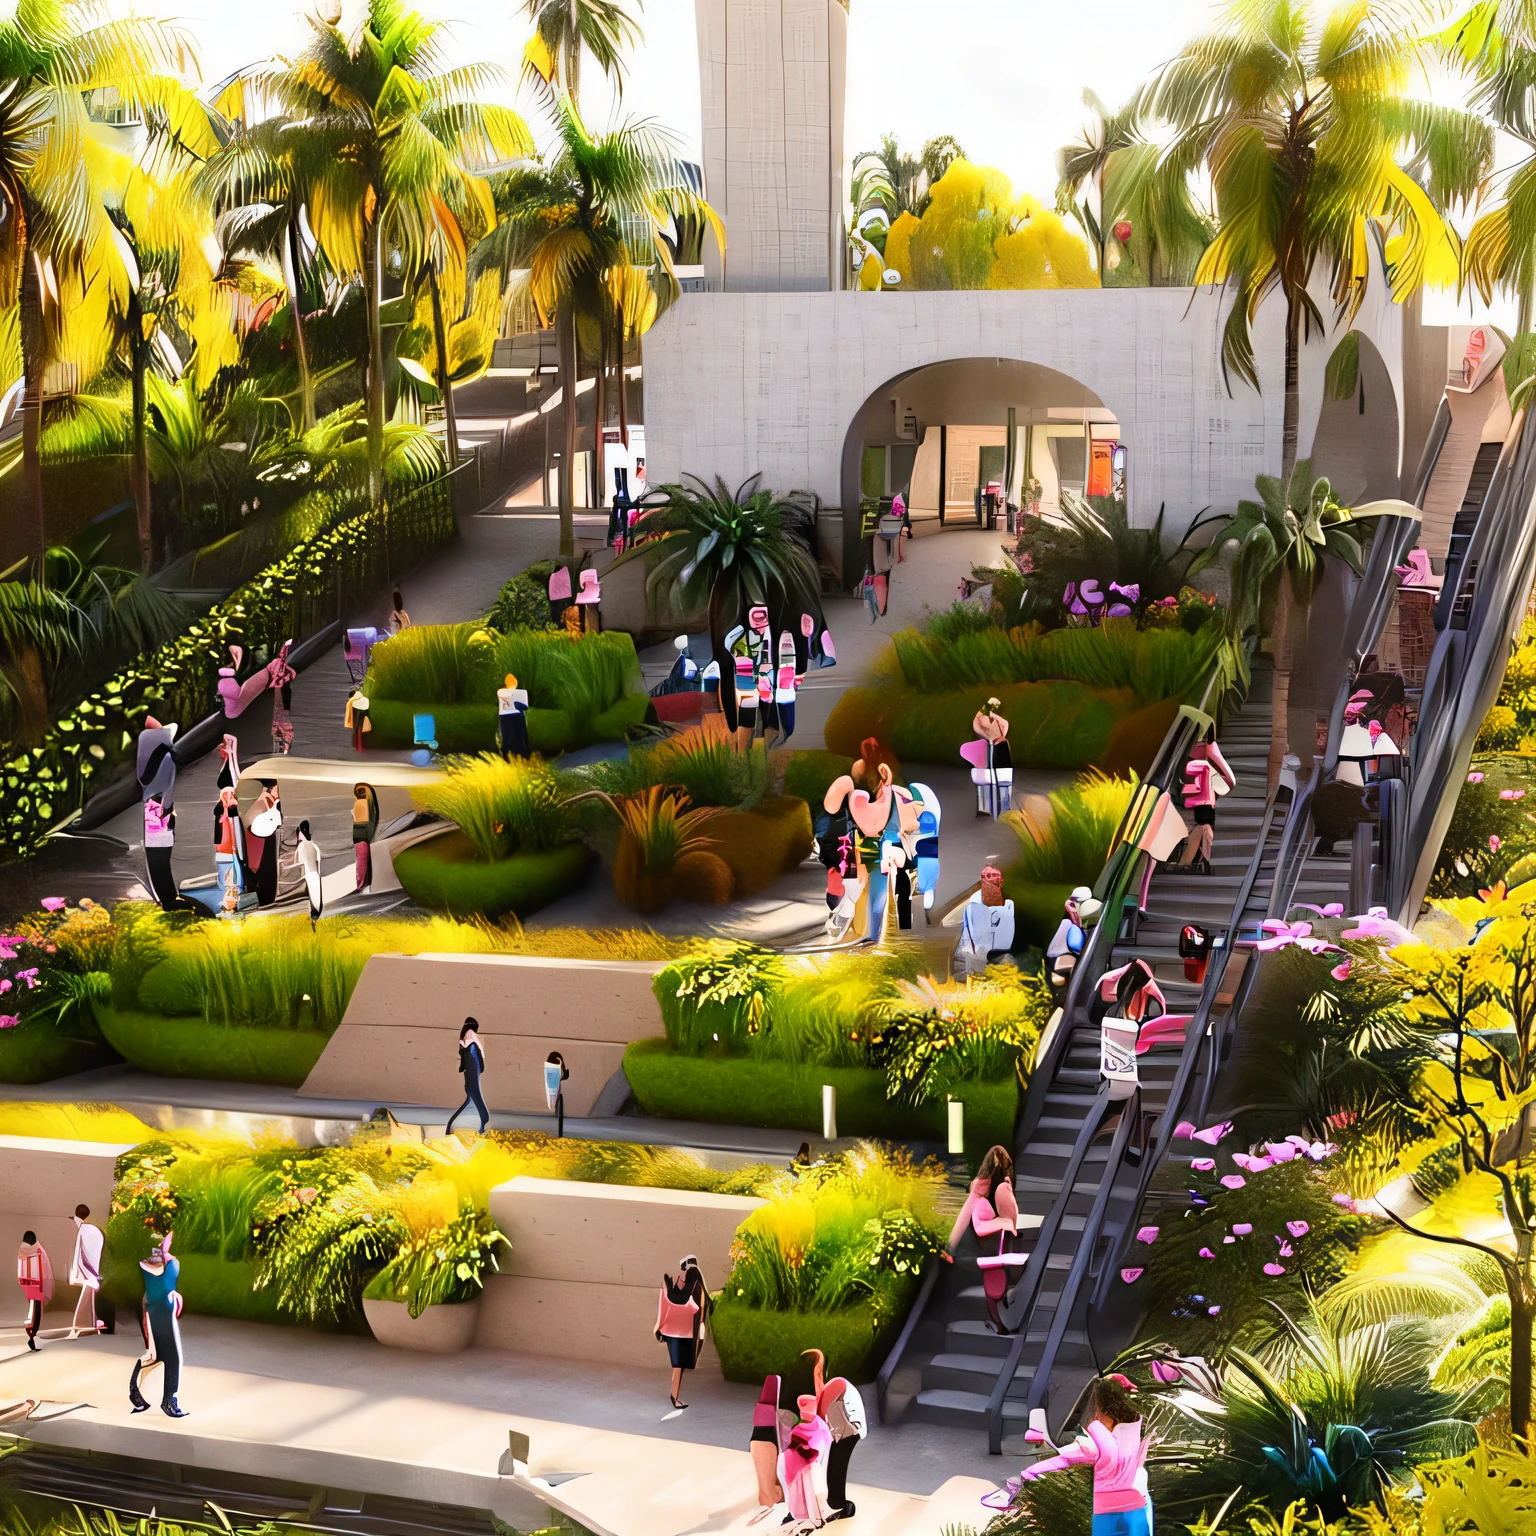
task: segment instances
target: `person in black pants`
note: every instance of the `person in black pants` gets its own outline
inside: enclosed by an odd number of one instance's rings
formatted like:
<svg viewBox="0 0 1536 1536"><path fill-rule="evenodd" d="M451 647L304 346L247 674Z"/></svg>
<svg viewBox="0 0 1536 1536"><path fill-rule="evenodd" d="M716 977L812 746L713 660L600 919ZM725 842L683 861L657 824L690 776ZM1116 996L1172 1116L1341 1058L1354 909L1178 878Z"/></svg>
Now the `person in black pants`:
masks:
<svg viewBox="0 0 1536 1536"><path fill-rule="evenodd" d="M479 1130L482 1135L487 1129L489 1116L479 1084L485 1067L484 1055L478 1040L477 1021L472 1017L467 1017L461 1029L459 1040L459 1072L464 1076L466 1095L464 1101L450 1118L445 1129L445 1136L452 1133L454 1121L473 1105L479 1116Z"/></svg>

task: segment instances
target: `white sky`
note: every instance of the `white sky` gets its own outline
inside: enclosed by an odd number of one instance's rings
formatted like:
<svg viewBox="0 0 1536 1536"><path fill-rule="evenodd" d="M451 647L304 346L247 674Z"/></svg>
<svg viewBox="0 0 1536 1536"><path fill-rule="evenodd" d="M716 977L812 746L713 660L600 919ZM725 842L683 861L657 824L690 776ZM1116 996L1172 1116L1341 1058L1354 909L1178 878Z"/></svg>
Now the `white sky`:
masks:
<svg viewBox="0 0 1536 1536"><path fill-rule="evenodd" d="M1052 202L1057 148L1076 137L1087 117L1081 94L1089 86L1112 108L1214 17L1213 0L1081 0L1067 6L1038 0L854 0L850 11L846 147L850 158L891 131L913 150L935 134L952 133L973 161L1003 169L1016 188ZM693 0L648 0L640 15L646 38L632 59L620 114L655 118L672 132L689 159L699 155L699 94ZM294 0L268 0L271 10L211 0L136 0L139 12L174 17L197 38L206 84L271 53L301 50L310 30ZM516 81L529 26L520 0L414 0L423 13L452 24L448 53L454 62L490 62L507 72L507 100L516 99ZM596 127L615 110L598 73L589 63L582 83L586 115ZM1458 316L1451 295L1426 295L1426 320L1432 323L1486 317L1464 304ZM342 24L350 28L362 10L361 0L346 0ZM538 108L530 100L518 101L541 138Z"/></svg>

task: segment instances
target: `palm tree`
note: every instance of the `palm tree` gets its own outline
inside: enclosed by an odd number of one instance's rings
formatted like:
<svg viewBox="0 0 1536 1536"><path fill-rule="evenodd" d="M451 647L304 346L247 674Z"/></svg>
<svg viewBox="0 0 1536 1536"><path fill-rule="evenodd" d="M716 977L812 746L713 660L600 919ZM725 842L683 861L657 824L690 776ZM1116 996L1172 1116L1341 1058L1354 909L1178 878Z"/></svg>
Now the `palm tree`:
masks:
<svg viewBox="0 0 1536 1536"><path fill-rule="evenodd" d="M79 609L64 596L49 590L38 581L0 581L0 736L16 745L31 745L42 739L49 726L47 673L80 648Z"/></svg>
<svg viewBox="0 0 1536 1536"><path fill-rule="evenodd" d="M1135 103L1112 113L1091 90L1084 90L1084 102L1093 116L1078 139L1058 150L1057 212L1074 216L1095 251L1101 282L1116 265L1108 244L1112 238L1137 257L1151 282L1187 283L1211 235L1194 204L1187 179L1167 185L1155 177L1160 151L1141 136ZM1171 206L1165 206L1157 194L1160 189L1173 198Z"/></svg>
<svg viewBox="0 0 1536 1536"><path fill-rule="evenodd" d="M723 639L729 623L745 623L749 606L760 603L796 616L805 611L820 616L819 574L809 546L815 510L800 496L781 498L760 487L756 475L732 492L719 476L712 487L691 475L686 483L661 486L666 501L641 514L641 533L658 538L658 558L647 579L648 592L665 592L674 613L691 613L706 604L713 654L724 656ZM722 687L730 682L722 670Z"/></svg>
<svg viewBox="0 0 1536 1536"><path fill-rule="evenodd" d="M560 555L574 554L574 462L577 450L577 386L579 371L579 328L583 323L596 333L599 383L606 369L607 345L617 325L634 335L680 292L664 235L674 215L706 220L724 251L724 230L717 215L694 189L667 136L649 122L628 122L603 135L590 134L569 94L562 90L554 100L559 147L549 164L511 173L499 186L500 221L474 252L476 271L498 264L505 275L526 269L532 301L557 330L564 431L563 459L559 485ZM600 468L603 413L599 391L594 430L594 457Z"/></svg>
<svg viewBox="0 0 1536 1536"><path fill-rule="evenodd" d="M884 210L889 224L906 211L919 218L926 210L932 188L954 161L965 158L964 151L951 135L940 135L926 141L919 156L902 153L896 135L885 134L877 150L862 152L854 157L851 195L856 219L874 207Z"/></svg>
<svg viewBox="0 0 1536 1536"><path fill-rule="evenodd" d="M1356 0L1319 18L1305 0L1229 0L1221 28L1188 44L1136 97L1136 115L1165 120L1175 133L1158 166L1159 198L1169 206L1197 168L1209 171L1220 229L1195 272L1197 284L1236 284L1236 298L1223 332L1222 357L1225 370L1258 388L1250 326L1264 298L1277 291L1286 306L1281 480L1288 480L1295 464L1299 424L1298 357L1306 335L1326 327L1306 284L1320 265L1330 277L1336 320L1351 321L1366 293L1373 247L1383 238L1394 300L1403 300L1427 280L1450 281L1457 276L1457 238L1442 210L1475 198L1492 164L1491 126L1476 114L1413 100L1404 92L1419 43L1396 22L1386 0Z"/></svg>
<svg viewBox="0 0 1536 1536"><path fill-rule="evenodd" d="M493 220L490 192L480 174L529 154L533 144L524 121L509 109L476 99L499 75L490 65L443 68L439 45L440 27L396 0L369 0L365 21L349 40L335 24L311 18L315 36L303 54L245 72L221 98L221 107L249 120L246 95L274 104L287 122L283 145L293 153L292 185L303 188L308 222L332 269L361 276L366 310L368 480L372 498L382 494L385 416L385 271L394 262L407 274L421 270L452 218L451 207L476 204ZM392 312L390 326L404 322Z"/></svg>
<svg viewBox="0 0 1536 1536"><path fill-rule="evenodd" d="M60 0L27 0L0 23L0 307L19 303L23 368L23 498L35 530L39 561L46 547L45 513L39 454L45 369L49 360L45 313L50 301L56 306L65 275L87 261L113 265L110 225L96 178L104 150L90 132L89 100L106 97L163 123L168 133L195 153L212 151L202 107L179 78L196 64L186 36L174 27L145 19L97 20L95 11Z"/></svg>
<svg viewBox="0 0 1536 1536"><path fill-rule="evenodd" d="M524 8L535 29L525 54L525 74L533 74L552 92L562 88L579 104L582 48L590 52L601 70L613 80L617 91L622 92L623 69L622 50L639 42L642 35L638 24L618 0L525 0Z"/></svg>

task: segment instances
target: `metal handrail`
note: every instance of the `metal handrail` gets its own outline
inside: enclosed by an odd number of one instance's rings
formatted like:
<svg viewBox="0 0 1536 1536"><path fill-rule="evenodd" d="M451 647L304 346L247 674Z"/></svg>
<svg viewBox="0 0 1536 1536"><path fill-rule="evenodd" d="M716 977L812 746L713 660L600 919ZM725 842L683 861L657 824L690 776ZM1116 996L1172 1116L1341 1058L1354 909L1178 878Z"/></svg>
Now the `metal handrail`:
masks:
<svg viewBox="0 0 1536 1536"><path fill-rule="evenodd" d="M1065 1213L1066 1199L1058 1197L1039 1228L1012 1302L1003 1313L1003 1321L1014 1330L1011 1345L987 1405L990 1452L1001 1455L1002 1406L1026 1341L1026 1323L1047 1270L1052 1245ZM1109 1101L1109 1088L1106 1084L1100 1091L1080 1130L1065 1170L1063 1189L1070 1196L1089 1148L1098 1135Z"/></svg>
<svg viewBox="0 0 1536 1536"><path fill-rule="evenodd" d="M931 1258L926 1266L919 1291L897 1338L876 1378L877 1417L882 1424L886 1422L889 1383L911 1339L928 1308L944 1265L943 1260ZM950 1243L945 1251L952 1256L956 1252L958 1244Z"/></svg>
<svg viewBox="0 0 1536 1536"><path fill-rule="evenodd" d="M1054 1311L1050 1330L1031 1384L1027 1407L1029 1413L1042 1406L1047 1383L1073 1310L1072 1302L1088 1271L1094 1243L1080 1241ZM1114 1183L1113 1171L1124 1157L1132 1127L1139 1117L1132 1109L1139 1104L1139 1097L1124 1101L1120 1121L1113 1138L1106 1161L1107 1175L1101 1183L1085 1226L1085 1233L1091 1228L1096 1232L1101 1228ZM994 1453L1000 1453L1001 1447L1001 1403L993 1429Z"/></svg>

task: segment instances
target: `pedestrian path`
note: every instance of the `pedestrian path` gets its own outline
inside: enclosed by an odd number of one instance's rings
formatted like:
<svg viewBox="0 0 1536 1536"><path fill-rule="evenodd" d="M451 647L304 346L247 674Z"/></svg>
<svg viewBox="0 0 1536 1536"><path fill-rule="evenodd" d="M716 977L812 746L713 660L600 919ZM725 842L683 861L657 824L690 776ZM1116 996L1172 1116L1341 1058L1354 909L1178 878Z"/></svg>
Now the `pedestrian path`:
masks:
<svg viewBox="0 0 1536 1536"><path fill-rule="evenodd" d="M41 1444L491 1511L519 1531L540 1529L556 1510L600 1536L664 1536L744 1530L758 1508L747 1445L755 1390L700 1370L687 1412L673 1413L666 1401L663 1364L650 1374L485 1351L447 1357L399 1354L367 1340L206 1318L185 1318L181 1403L190 1416L173 1422L156 1411L131 1415L125 1387L137 1341L130 1335L60 1344L0 1361L0 1405L24 1397L43 1399L53 1415L28 1424L26 1434ZM978 1498L993 1487L999 1466L925 1431L920 1437L876 1426L854 1457L850 1490L858 1514L840 1526L851 1536L938 1536L948 1527L981 1527L987 1515ZM502 1471L511 1430L528 1436L527 1466ZM780 1516L772 1515L755 1529L776 1532Z"/></svg>

